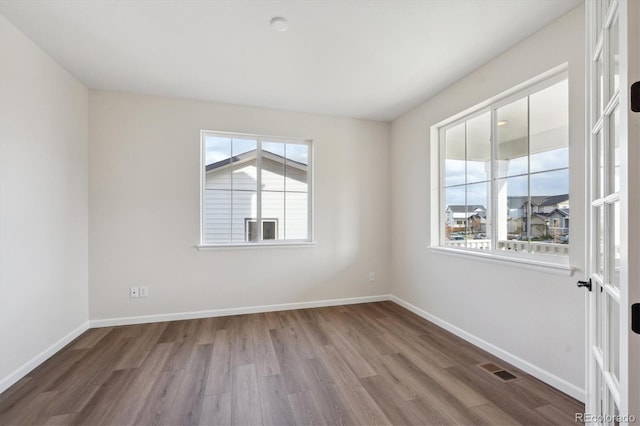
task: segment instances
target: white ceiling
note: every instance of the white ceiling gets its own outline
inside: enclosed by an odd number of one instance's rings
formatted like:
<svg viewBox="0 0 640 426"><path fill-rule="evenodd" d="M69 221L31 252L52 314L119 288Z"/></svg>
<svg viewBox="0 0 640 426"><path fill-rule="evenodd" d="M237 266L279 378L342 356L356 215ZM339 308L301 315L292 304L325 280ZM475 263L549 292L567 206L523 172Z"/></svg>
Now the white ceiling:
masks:
<svg viewBox="0 0 640 426"><path fill-rule="evenodd" d="M259 0L41 0L0 0L0 12L86 85L91 88L132 92L387 121L395 118L417 105L579 4L581 0L304 0L279 1ZM274 32L268 23L275 16L285 17L290 25L287 32Z"/></svg>

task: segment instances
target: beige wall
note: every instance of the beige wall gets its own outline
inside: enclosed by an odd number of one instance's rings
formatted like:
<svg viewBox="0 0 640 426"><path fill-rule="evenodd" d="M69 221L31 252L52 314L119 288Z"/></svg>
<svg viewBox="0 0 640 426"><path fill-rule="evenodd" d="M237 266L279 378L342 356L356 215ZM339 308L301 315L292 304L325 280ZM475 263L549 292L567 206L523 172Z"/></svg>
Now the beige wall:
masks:
<svg viewBox="0 0 640 426"><path fill-rule="evenodd" d="M579 7L392 123L391 133L392 253L392 293L432 315L520 360L532 372L578 397L584 387L584 292L575 288L575 280L584 278L585 181L584 116L584 10ZM576 269L572 277L537 271L504 263L494 263L436 252L426 248L431 239L430 224L434 214L430 202L430 127L565 62L569 63L570 93L570 123L571 263Z"/></svg>
<svg viewBox="0 0 640 426"><path fill-rule="evenodd" d="M88 90L58 65L37 46L0 15L0 314L0 391L14 382L88 325L88 255L88 197L87 142Z"/></svg>
<svg viewBox="0 0 640 426"><path fill-rule="evenodd" d="M90 319L95 320L147 315L153 315L386 294L389 288L389 124L383 123L173 99L98 91L90 91ZM315 247L196 250L199 237L199 133L201 129L295 137L314 140L315 216ZM128 299L129 286L149 286L149 298ZM369 272L376 272L376 282L369 283Z"/></svg>

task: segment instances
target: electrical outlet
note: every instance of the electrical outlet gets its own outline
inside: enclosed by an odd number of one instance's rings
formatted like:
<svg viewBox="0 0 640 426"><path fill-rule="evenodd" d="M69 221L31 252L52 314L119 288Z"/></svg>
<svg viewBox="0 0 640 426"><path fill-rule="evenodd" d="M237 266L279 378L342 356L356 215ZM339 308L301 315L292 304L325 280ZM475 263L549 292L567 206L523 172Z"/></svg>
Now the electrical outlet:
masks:
<svg viewBox="0 0 640 426"><path fill-rule="evenodd" d="M139 288L137 287L130 287L130 298L138 298L139 296Z"/></svg>
<svg viewBox="0 0 640 426"><path fill-rule="evenodd" d="M139 297L143 298L148 296L148 287L146 286L141 286L139 289Z"/></svg>
<svg viewBox="0 0 640 426"><path fill-rule="evenodd" d="M374 272L370 272L369 275L369 281L371 282L375 281L375 274Z"/></svg>

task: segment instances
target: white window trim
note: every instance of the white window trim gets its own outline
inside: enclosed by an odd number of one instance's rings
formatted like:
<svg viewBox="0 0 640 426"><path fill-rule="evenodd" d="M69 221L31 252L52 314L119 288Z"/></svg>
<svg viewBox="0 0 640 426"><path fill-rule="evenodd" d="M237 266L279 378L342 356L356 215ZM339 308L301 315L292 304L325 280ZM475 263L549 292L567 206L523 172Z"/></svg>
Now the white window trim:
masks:
<svg viewBox="0 0 640 426"><path fill-rule="evenodd" d="M281 240L277 243L272 240L267 240L270 242L256 243L235 243L213 244L198 244L193 246L200 251L217 250L226 250L237 249L242 250L246 249L250 250L257 249L275 249L298 248L313 248L318 244L314 241L291 241Z"/></svg>
<svg viewBox="0 0 640 426"><path fill-rule="evenodd" d="M495 249L487 250L482 250L470 248L448 247L442 244L444 236L444 230L441 225L446 221L445 212L442 208L444 204L444 194L440 183L444 181L444 169L441 156L444 130L462 122L509 104L523 97L528 96L555 83L568 78L568 64L564 63L491 98L450 117L430 127L430 191L431 209L430 238L426 247L436 253L474 259L488 262L520 267L565 275L571 275L575 268L570 265L570 254L566 256L559 256L518 252L514 253ZM490 180L493 194L494 171L492 166L492 174ZM492 135L496 133L496 128L492 129ZM496 149L492 142L492 150ZM492 119L492 127L495 126Z"/></svg>
<svg viewBox="0 0 640 426"><path fill-rule="evenodd" d="M312 138L298 138L235 132L208 130L202 129L200 135L199 180L200 178L199 199L200 204L199 213L199 243L193 246L199 250L236 249L277 248L306 247L313 247L317 244L314 239L314 195L313 186L315 169L314 164L314 144ZM204 193L206 178L205 164L206 160L206 147L204 141L205 134L230 137L236 137L253 138L259 141L305 144L308 146L308 167L311 171L307 174L308 182L307 198L308 224L308 238L297 240L261 240L253 242L246 241L240 242L206 243L204 239ZM257 217L261 217L259 204L257 207L258 213ZM258 174L258 186L260 183L260 174ZM256 150L261 151L259 143Z"/></svg>
<svg viewBox="0 0 640 426"><path fill-rule="evenodd" d="M436 253L492 263L500 264L504 266L518 267L566 276L571 276L576 268L570 265L568 257L563 257L544 255L536 255L528 253L522 253L515 255L508 252L503 252L496 250L491 252L487 251L440 246L431 246L427 248Z"/></svg>

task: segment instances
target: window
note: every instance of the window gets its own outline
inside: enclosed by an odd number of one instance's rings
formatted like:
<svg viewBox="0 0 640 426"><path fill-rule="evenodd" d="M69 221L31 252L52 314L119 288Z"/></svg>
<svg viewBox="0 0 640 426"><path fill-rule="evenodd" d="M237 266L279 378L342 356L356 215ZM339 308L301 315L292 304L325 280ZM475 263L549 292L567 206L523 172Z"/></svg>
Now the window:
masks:
<svg viewBox="0 0 640 426"><path fill-rule="evenodd" d="M203 131L201 135L202 153L202 196L201 245L270 244L311 242L311 226L312 220L311 201L312 154L311 141Z"/></svg>
<svg viewBox="0 0 640 426"><path fill-rule="evenodd" d="M262 240L275 240L277 235L277 219L262 219ZM253 218L253 219L246 218L245 221L245 241L257 241L257 219Z"/></svg>
<svg viewBox="0 0 640 426"><path fill-rule="evenodd" d="M566 72L537 83L438 127L440 162L440 246L482 251L540 254L568 256L570 210L569 205L568 83Z"/></svg>

